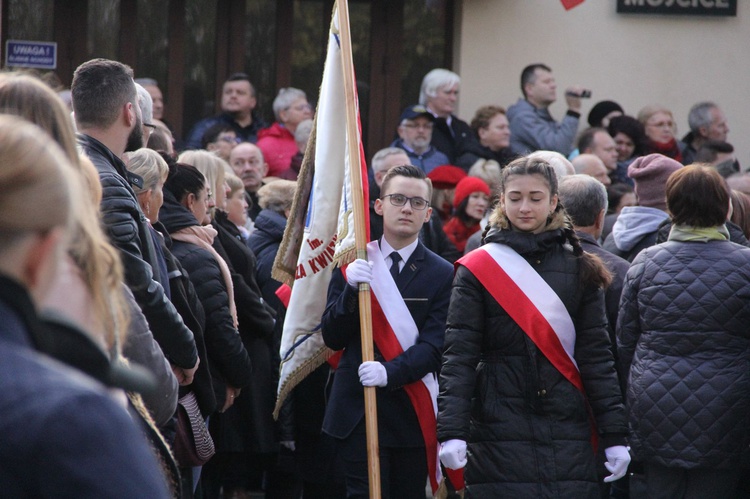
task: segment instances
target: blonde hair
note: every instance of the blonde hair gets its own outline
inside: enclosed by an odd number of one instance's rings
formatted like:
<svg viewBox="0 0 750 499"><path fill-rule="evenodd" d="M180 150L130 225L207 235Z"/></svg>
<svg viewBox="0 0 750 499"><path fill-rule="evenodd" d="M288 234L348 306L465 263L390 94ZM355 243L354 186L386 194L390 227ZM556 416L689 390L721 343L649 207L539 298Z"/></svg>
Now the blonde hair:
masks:
<svg viewBox="0 0 750 499"><path fill-rule="evenodd" d="M101 187L96 170L89 160L78 155L73 124L66 106L54 92L42 82L31 76L13 72L0 74L0 112L19 116L36 124L46 131L62 150L67 159L64 164L72 167L74 187L75 192L86 194L73 197L73 222L68 247L68 253L82 273L83 279L94 300L94 309L105 325L104 340L109 347L116 347L127 331L129 312L122 293L123 272L118 252L108 241L100 225L98 206L101 196ZM44 195L45 203L35 202L26 205L54 205ZM96 334L101 332L89 331Z"/></svg>
<svg viewBox="0 0 750 499"><path fill-rule="evenodd" d="M258 190L259 204L262 209L268 209L283 215L286 210L291 208L292 203L296 190L297 183L289 180L276 180L265 185Z"/></svg>
<svg viewBox="0 0 750 499"><path fill-rule="evenodd" d="M672 128L673 135L677 135L677 127L672 113L669 109L662 105L658 104L652 104L643 107L639 111L637 117L638 120L645 128L648 121L651 117L660 112L669 115L669 116L673 123Z"/></svg>
<svg viewBox="0 0 750 499"><path fill-rule="evenodd" d="M143 185L141 189L133 185L134 192L138 194L155 189L159 181L165 182L169 173L169 168L166 162L159 153L153 150L145 148L142 148L127 154L128 160L127 170L140 176L143 180Z"/></svg>
<svg viewBox="0 0 750 499"><path fill-rule="evenodd" d="M492 195L496 195L498 191L501 181L501 168L498 162L494 160L488 160L479 158L468 171L468 176L480 178L490 187L490 191Z"/></svg>
<svg viewBox="0 0 750 499"><path fill-rule="evenodd" d="M177 162L192 165L202 173L214 194L224 189L225 170L224 165L227 163L212 152L201 150L188 150L179 155Z"/></svg>
<svg viewBox="0 0 750 499"><path fill-rule="evenodd" d="M54 139L63 150L72 166L78 166L78 153L76 147L74 127L68 109L55 92L38 78L26 74L14 72L0 73L0 113L20 116L42 128Z"/></svg>
<svg viewBox="0 0 750 499"><path fill-rule="evenodd" d="M3 215L0 219L0 255L15 242L18 236L34 232L45 232L60 227L69 229L72 219L74 199L73 194L75 177L63 152L42 129L18 117L9 115L0 115L0 211Z"/></svg>
<svg viewBox="0 0 750 499"><path fill-rule="evenodd" d="M233 173L229 173L225 171L225 182L229 189L229 197L239 191L244 191L244 184L240 178Z"/></svg>

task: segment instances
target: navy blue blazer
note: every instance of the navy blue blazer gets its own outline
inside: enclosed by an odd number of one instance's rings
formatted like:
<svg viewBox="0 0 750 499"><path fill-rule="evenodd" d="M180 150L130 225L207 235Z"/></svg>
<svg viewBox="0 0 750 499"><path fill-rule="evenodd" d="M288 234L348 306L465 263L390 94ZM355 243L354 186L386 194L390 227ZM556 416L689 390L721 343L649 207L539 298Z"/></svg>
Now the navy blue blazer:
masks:
<svg viewBox="0 0 750 499"><path fill-rule="evenodd" d="M417 342L397 357L387 362L375 346L375 359L384 363L388 378L387 386L376 389L380 446L395 447L421 447L424 443L415 412L403 386L419 380L430 372L436 373L440 366L453 274L453 266L427 248L420 242L396 279L396 283L420 333ZM344 350L335 374L323 424L323 432L340 439L347 438L364 416L364 390L359 380L358 369L362 362L359 316L358 291L348 286L341 271L336 269L329 287L327 307L322 319L322 335L327 346L334 350Z"/></svg>

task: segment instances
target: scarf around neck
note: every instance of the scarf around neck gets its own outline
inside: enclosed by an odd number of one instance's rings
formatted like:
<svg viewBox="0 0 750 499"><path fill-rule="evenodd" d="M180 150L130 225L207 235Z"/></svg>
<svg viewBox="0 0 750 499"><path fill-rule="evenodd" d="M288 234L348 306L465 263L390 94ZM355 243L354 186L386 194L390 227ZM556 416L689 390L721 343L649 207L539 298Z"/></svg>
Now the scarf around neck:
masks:
<svg viewBox="0 0 750 499"><path fill-rule="evenodd" d="M683 225L673 225L668 236L668 241L691 242L689 241L706 242L716 240L729 240L729 233L725 225L714 227L695 227Z"/></svg>
<svg viewBox="0 0 750 499"><path fill-rule="evenodd" d="M210 252L218 264L226 286L229 304L229 310L232 317L234 328L236 329L238 325L237 312L234 298L233 285L230 272L227 264L224 260L213 247L212 244L218 233L211 225L201 226L196 225L184 228L171 234L172 239L196 245Z"/></svg>
<svg viewBox="0 0 750 499"><path fill-rule="evenodd" d="M672 138L669 142L665 143L659 143L649 139L650 153L658 153L673 159L679 162L682 162L682 155L678 144L675 138Z"/></svg>

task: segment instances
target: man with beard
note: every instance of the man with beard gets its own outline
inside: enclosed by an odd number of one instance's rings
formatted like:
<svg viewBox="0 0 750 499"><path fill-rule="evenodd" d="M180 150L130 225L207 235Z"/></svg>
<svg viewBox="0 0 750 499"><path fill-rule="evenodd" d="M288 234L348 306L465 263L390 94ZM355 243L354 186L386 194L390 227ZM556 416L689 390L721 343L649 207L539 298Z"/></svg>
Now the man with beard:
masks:
<svg viewBox="0 0 750 499"><path fill-rule="evenodd" d="M436 167L449 163L448 157L431 145L433 125L436 118L423 105L413 105L406 108L401 115L398 131L399 139L395 140L391 146L400 148L406 151L412 165L419 166L426 174Z"/></svg>
<svg viewBox="0 0 750 499"><path fill-rule="evenodd" d="M217 123L225 123L231 125L237 136L244 141L255 143L259 131L267 126L256 114L255 110L257 103L256 92L248 76L243 73L235 73L224 83L222 91L221 104L222 113L216 116L203 119L194 125L186 141L186 149L201 149L201 140L206 130Z"/></svg>
<svg viewBox="0 0 750 499"><path fill-rule="evenodd" d="M234 147L230 153L229 162L234 172L243 182L248 200L248 217L251 222L257 217L261 210L259 205L257 192L263 185L263 179L266 175L268 170L268 166L264 158L262 151L254 144L247 142L243 142ZM247 228L251 230L252 226Z"/></svg>
<svg viewBox="0 0 750 499"><path fill-rule="evenodd" d="M118 248L124 269L126 283L133 293L156 339L170 363L181 386L190 384L199 362L193 334L185 325L181 317L166 295L154 272L158 272L157 257L149 231L147 219L143 214L131 185L142 186L143 180L138 176L128 172L121 158L129 142L134 146L142 146L142 122L132 70L119 62L103 59L94 59L80 65L75 71L71 88L76 124L79 131L78 144L97 169L102 187L101 214L103 223L111 242Z"/></svg>

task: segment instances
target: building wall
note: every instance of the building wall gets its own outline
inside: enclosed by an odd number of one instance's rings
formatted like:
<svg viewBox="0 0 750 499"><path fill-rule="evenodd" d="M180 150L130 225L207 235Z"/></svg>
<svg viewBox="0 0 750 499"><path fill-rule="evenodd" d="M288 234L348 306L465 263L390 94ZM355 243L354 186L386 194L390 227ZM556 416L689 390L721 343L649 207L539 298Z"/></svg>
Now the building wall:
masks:
<svg viewBox="0 0 750 499"><path fill-rule="evenodd" d="M463 0L458 17L456 71L463 77L458 115L469 122L478 106L493 103L508 107L521 96L519 79L523 67L530 63L543 62L552 68L558 84L558 101L550 108L554 117L559 119L565 114L564 87L577 83L593 90L592 98L584 103L580 132L587 125L585 119L591 107L600 100L610 99L619 102L628 114L635 116L642 106L654 103L663 104L672 110L678 127L678 139L688 132L687 114L692 104L702 100L714 100L724 109L730 129L728 140L734 145L743 169L750 168L750 99L747 94L750 78L750 11L744 1L739 2L737 16L722 18L617 14L614 0L588 0L566 13L559 0Z"/></svg>

